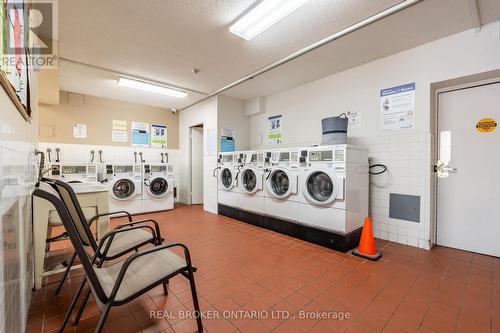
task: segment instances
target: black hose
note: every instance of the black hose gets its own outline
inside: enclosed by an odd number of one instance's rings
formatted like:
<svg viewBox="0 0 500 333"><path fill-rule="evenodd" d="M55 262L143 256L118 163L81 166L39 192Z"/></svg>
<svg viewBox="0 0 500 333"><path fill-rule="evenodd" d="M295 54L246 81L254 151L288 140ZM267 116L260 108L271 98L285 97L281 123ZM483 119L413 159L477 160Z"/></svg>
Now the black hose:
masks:
<svg viewBox="0 0 500 333"><path fill-rule="evenodd" d="M214 167L213 173L213 177L217 177L216 173L216 169L217 170L222 168L219 166L215 168Z"/></svg>
<svg viewBox="0 0 500 333"><path fill-rule="evenodd" d="M369 171L370 176L371 175L379 175L385 173L387 170L387 166L383 164L376 164L369 166L369 169L376 168L381 168L383 169L377 172L375 172Z"/></svg>
<svg viewBox="0 0 500 333"><path fill-rule="evenodd" d="M242 165L238 165L237 170L236 177L235 175L235 180L237 180L241 171L240 168L244 166Z"/></svg>
<svg viewBox="0 0 500 333"><path fill-rule="evenodd" d="M44 167L45 161L45 154L41 151L36 150L35 153L35 155L40 155L39 171L37 185L38 186L40 181L43 176L43 170L45 166Z"/></svg>

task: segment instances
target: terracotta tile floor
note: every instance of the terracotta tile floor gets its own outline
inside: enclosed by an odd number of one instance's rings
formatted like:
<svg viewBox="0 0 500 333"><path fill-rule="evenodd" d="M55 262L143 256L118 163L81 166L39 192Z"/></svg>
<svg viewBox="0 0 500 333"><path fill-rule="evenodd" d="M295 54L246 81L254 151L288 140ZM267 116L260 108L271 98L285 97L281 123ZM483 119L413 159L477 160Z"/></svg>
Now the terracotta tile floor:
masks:
<svg viewBox="0 0 500 333"><path fill-rule="evenodd" d="M163 235L167 240L176 240L187 244L191 250L194 264L199 268L196 278L201 305L205 315L204 326L209 333L240 332L430 332L500 332L500 259L441 247L428 251L383 241L377 243L384 257L376 263L334 251L203 211L200 206L179 206L173 211L148 215L161 223ZM170 283L169 297L164 297L160 286L128 305L112 309L106 325L107 332L192 332L196 330L195 320L185 318L185 310L192 310L190 291L184 278L176 277ZM82 270L72 272L60 296L54 296L53 291L61 274L45 278L43 291L34 292L29 316L27 332L51 332L57 330L71 297L82 278ZM78 327L69 326L68 332L92 331L99 317L95 304L90 302ZM63 251L68 242L60 242L52 246L53 250ZM150 311L159 311L165 318L151 318Z"/></svg>

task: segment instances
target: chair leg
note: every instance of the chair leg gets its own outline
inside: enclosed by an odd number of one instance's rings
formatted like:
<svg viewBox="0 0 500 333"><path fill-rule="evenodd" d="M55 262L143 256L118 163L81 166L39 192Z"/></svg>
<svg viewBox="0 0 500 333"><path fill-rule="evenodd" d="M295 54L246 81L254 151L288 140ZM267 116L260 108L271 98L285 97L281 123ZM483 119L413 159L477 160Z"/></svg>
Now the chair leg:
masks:
<svg viewBox="0 0 500 333"><path fill-rule="evenodd" d="M72 312L81 293L83 289L86 282L86 279L84 278L71 303L70 306L67 311L62 324L61 325L58 332L61 333L63 332Z"/></svg>
<svg viewBox="0 0 500 333"><path fill-rule="evenodd" d="M193 301L195 312L198 330L199 333L203 333L203 328L200 309L195 283L193 271L191 266L189 266L188 269L188 273L190 284Z"/></svg>
<svg viewBox="0 0 500 333"><path fill-rule="evenodd" d="M165 282L162 284L163 286L164 295L167 296L168 294L168 289L167 285L168 287L168 282Z"/></svg>
<svg viewBox="0 0 500 333"><path fill-rule="evenodd" d="M88 301L91 291L90 286L79 308L76 316L73 321L73 326L77 326L82 315L85 307Z"/></svg>
<svg viewBox="0 0 500 333"><path fill-rule="evenodd" d="M55 296L59 294L68 275L70 271L76 257L76 250L72 255L70 259L67 264L67 267L62 279L59 283L59 284L55 292Z"/></svg>
<svg viewBox="0 0 500 333"><path fill-rule="evenodd" d="M111 307L111 302L109 302L105 307L102 313L97 326L95 330L95 333L99 333L101 332L103 328Z"/></svg>

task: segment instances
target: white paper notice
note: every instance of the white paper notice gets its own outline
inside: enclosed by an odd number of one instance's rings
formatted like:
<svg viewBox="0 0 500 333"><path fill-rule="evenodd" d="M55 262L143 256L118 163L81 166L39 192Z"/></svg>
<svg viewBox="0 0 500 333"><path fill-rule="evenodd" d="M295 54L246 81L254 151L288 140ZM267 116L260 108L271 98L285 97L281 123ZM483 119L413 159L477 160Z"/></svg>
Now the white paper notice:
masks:
<svg viewBox="0 0 500 333"><path fill-rule="evenodd" d="M73 127L73 132L74 138L87 138L87 129L86 124L74 124Z"/></svg>
<svg viewBox="0 0 500 333"><path fill-rule="evenodd" d="M380 91L381 115L381 128L383 131L388 130L398 130L413 129L415 120L415 82L385 89Z"/></svg>
<svg viewBox="0 0 500 333"><path fill-rule="evenodd" d="M127 121L125 120L113 120L112 125L113 125L112 129L114 130L121 131L127 131Z"/></svg>
<svg viewBox="0 0 500 333"><path fill-rule="evenodd" d="M206 131L205 146L205 155L211 156L216 155L217 151L217 135L216 129L207 129Z"/></svg>
<svg viewBox="0 0 500 333"><path fill-rule="evenodd" d="M283 119L282 115L278 115L276 116L268 117L268 144L279 144L283 142L282 139L282 129Z"/></svg>
<svg viewBox="0 0 500 333"><path fill-rule="evenodd" d="M361 112L359 111L348 111L346 114L348 118L348 128L360 128L361 126Z"/></svg>
<svg viewBox="0 0 500 333"><path fill-rule="evenodd" d="M222 128L221 131L221 138L222 136L234 138L236 133L236 130L232 128Z"/></svg>
<svg viewBox="0 0 500 333"><path fill-rule="evenodd" d="M153 124L151 126L151 147L154 148L167 148L167 125Z"/></svg>
<svg viewBox="0 0 500 333"><path fill-rule="evenodd" d="M126 131L112 131L112 141L115 142L127 142L128 138L128 132Z"/></svg>

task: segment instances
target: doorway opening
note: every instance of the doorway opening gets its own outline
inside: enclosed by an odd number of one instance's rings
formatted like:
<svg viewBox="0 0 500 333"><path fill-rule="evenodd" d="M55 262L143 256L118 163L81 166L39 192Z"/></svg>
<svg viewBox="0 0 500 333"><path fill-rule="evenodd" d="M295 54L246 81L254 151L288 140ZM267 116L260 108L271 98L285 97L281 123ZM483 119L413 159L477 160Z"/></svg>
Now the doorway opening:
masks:
<svg viewBox="0 0 500 333"><path fill-rule="evenodd" d="M203 154L203 124L199 124L190 128L190 188L189 203L193 205L196 204L203 204L203 185L204 181L203 177L204 175L203 171L204 167Z"/></svg>

